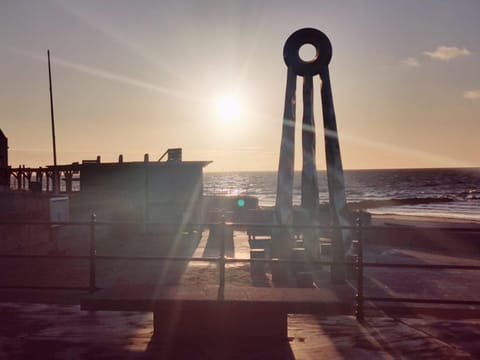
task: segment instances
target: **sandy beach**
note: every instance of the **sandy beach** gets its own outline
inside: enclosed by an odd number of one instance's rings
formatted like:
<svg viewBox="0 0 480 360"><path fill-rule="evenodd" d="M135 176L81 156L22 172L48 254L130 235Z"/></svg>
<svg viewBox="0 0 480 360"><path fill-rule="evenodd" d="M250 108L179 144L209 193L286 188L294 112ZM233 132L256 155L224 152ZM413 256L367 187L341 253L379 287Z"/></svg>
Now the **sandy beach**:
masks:
<svg viewBox="0 0 480 360"><path fill-rule="evenodd" d="M429 216L407 215L379 214L374 214L372 217L372 225L396 224L401 225L407 225L427 227L475 227L480 228L480 221L467 219Z"/></svg>

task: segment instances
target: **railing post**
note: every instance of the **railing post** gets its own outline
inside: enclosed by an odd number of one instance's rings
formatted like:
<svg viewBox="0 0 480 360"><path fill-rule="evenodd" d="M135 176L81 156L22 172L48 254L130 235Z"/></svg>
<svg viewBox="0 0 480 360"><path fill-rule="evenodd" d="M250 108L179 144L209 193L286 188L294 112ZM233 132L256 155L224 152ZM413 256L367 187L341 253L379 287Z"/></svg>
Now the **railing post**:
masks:
<svg viewBox="0 0 480 360"><path fill-rule="evenodd" d="M219 286L221 290L222 295L223 294L223 290L225 286L225 249L226 227L225 217L226 216L222 215L221 230L220 248L219 265Z"/></svg>
<svg viewBox="0 0 480 360"><path fill-rule="evenodd" d="M57 253L59 252L58 240L57 235L57 225L52 225L52 223L50 220L49 229L49 238L50 244L53 244L54 248L54 252Z"/></svg>
<svg viewBox="0 0 480 360"><path fill-rule="evenodd" d="M90 287L90 292L94 292L96 289L96 266L95 259L96 253L95 234L95 230L96 214L92 213L90 220L90 242L89 257L90 257L89 261Z"/></svg>
<svg viewBox="0 0 480 360"><path fill-rule="evenodd" d="M357 227L358 243L358 254L356 259L357 281L356 309L356 317L357 321L362 323L364 320L364 293L363 270L363 244L362 223L361 218L359 212L356 222Z"/></svg>

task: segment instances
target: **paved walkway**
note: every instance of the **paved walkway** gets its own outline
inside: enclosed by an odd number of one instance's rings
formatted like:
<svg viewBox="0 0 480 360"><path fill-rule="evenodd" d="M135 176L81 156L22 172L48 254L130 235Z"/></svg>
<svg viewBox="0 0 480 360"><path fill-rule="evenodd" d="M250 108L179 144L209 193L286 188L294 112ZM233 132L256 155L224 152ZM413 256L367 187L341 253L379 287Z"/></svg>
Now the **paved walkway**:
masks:
<svg viewBox="0 0 480 360"><path fill-rule="evenodd" d="M430 320L418 318L399 318L387 317L379 311L362 326L351 316L335 317L322 317L293 315L289 317L289 342L259 343L252 340L225 344L197 342L168 344L159 339L152 340L152 315L148 313L116 312L81 312L78 304L81 293L42 291L0 291L0 359L248 359L412 359L480 359L480 319L460 320ZM405 272L372 269L366 273L367 290L385 295L405 295L414 290L428 296L457 297L467 295L477 299L480 290L478 274L451 271L430 273L423 279L417 271ZM182 284L217 281L218 275L215 263L193 263L186 268L169 267L169 276L159 276L159 266L154 264L142 268L130 262L104 263L98 267L98 284L119 284L142 278L158 283L167 281ZM455 263L478 263L478 259L472 259L431 254L415 250L377 248L376 251L366 253L368 260L431 263L451 261ZM248 265L241 263L227 265L227 283L231 286L248 284L251 280ZM235 257L249 257L249 248L244 236L237 236L235 240ZM192 251L194 256L206 256L209 251L207 237L203 236ZM86 268L71 273L62 273L67 281L88 279ZM146 243L136 243L128 247L128 253L142 254ZM31 268L25 268L26 277L33 276ZM176 276L171 280L172 268ZM13 274L3 273L8 278ZM268 280L265 286L271 286Z"/></svg>
<svg viewBox="0 0 480 360"><path fill-rule="evenodd" d="M233 343L216 343L196 342L163 343L161 338L152 342L152 315L148 313L122 312L81 312L78 305L0 303L0 311L2 322L0 329L0 359L201 359L403 359L474 359L480 357L480 321L443 321L433 320L378 318L369 319L363 326L350 316L320 318L304 315L290 315L289 320L289 341L273 343L259 343L251 340Z"/></svg>

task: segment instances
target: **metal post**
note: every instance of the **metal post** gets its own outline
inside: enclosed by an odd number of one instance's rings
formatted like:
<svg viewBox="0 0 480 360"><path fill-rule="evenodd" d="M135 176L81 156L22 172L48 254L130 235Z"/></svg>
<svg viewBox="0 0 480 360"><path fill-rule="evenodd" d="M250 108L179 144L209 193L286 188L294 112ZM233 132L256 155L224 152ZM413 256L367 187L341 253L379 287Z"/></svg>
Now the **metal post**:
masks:
<svg viewBox="0 0 480 360"><path fill-rule="evenodd" d="M363 323L364 319L364 293L363 270L363 249L362 222L359 214L358 213L357 222L358 248L358 255L356 260L357 280L357 291L356 300L357 304L356 313L356 318L358 322Z"/></svg>
<svg viewBox="0 0 480 360"><path fill-rule="evenodd" d="M21 188L22 190L26 190L26 178L27 176L25 172L25 165L23 165L22 178L22 184Z"/></svg>
<svg viewBox="0 0 480 360"><path fill-rule="evenodd" d="M223 290L225 286L225 245L226 231L226 227L225 216L223 215L222 214L221 233L220 246L219 267L219 285L221 292L220 292L223 296Z"/></svg>
<svg viewBox="0 0 480 360"><path fill-rule="evenodd" d="M58 241L57 234L57 225L52 225L50 221L49 228L49 236L50 244L53 244L55 253L58 253L59 251Z"/></svg>
<svg viewBox="0 0 480 360"><path fill-rule="evenodd" d="M96 249L95 242L95 230L96 214L92 213L90 221L90 250L89 254L90 258L90 292L94 292L96 289L95 275L96 271L95 264Z"/></svg>
<svg viewBox="0 0 480 360"><path fill-rule="evenodd" d="M47 50L48 67L49 85L50 100L51 120L52 141L53 149L54 173L52 181L53 189L54 194L58 194L60 187L60 179L58 171L57 162L56 140L55 133L55 127L54 108L53 101L52 78L51 72L50 55L50 50Z"/></svg>

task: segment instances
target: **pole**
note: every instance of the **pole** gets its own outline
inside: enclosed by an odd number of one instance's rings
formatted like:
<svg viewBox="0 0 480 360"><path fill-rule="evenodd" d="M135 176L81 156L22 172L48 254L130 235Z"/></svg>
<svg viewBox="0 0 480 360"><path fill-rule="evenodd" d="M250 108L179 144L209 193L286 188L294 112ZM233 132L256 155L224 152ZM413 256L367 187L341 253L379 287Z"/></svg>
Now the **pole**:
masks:
<svg viewBox="0 0 480 360"><path fill-rule="evenodd" d="M222 215L221 225L220 242L219 267L219 300L223 300L224 299L225 277L225 248L226 228L226 224L225 217L226 216Z"/></svg>
<svg viewBox="0 0 480 360"><path fill-rule="evenodd" d="M89 273L90 277L89 281L90 285L90 292L93 293L96 289L96 267L95 260L96 252L95 235L95 231L96 213L92 213L90 220L90 229L89 264Z"/></svg>
<svg viewBox="0 0 480 360"><path fill-rule="evenodd" d="M54 194L58 194L59 188L59 180L57 164L56 142L55 131L54 107L53 102L52 78L51 74L50 51L48 48L47 51L48 65L49 85L50 102L51 116L51 128L52 132L53 154L54 166L53 189Z"/></svg>
<svg viewBox="0 0 480 360"><path fill-rule="evenodd" d="M357 301L356 318L358 322L363 323L364 321L364 293L363 270L363 244L362 223L360 213L358 213L357 223L358 245L358 253L356 262L357 278L357 292L356 299Z"/></svg>

